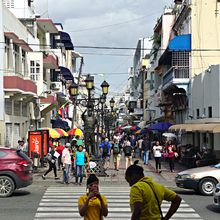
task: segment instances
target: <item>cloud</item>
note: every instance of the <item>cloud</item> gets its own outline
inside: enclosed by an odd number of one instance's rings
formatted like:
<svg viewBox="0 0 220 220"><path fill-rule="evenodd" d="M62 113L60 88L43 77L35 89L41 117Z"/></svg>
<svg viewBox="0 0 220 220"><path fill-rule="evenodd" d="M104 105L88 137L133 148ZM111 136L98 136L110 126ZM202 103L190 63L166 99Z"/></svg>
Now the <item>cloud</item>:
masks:
<svg viewBox="0 0 220 220"><path fill-rule="evenodd" d="M165 5L171 5L173 0L108 0L64 0L60 1L48 0L37 0L37 10L46 17L48 16L53 19L54 22L61 22L66 32L70 34L73 42L75 46L98 46L121 47L135 47L139 38L152 36L153 32L153 28L158 17L160 17ZM96 53L99 55L85 55L85 62L84 71L102 73L110 72L126 73L122 75L105 76L112 84L111 88L117 89L120 84L127 82L127 70L132 64L132 57L105 56L100 54L107 53L133 54L134 51L128 50L108 50L80 49L76 47L76 50L81 53L89 52ZM97 77L97 81L103 80L103 77Z"/></svg>

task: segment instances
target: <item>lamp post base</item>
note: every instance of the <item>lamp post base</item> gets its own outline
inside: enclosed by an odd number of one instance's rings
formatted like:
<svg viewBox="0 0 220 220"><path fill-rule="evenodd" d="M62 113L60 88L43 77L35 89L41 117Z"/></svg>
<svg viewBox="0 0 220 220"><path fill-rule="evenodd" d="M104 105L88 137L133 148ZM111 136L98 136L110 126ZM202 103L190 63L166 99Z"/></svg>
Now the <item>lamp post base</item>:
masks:
<svg viewBox="0 0 220 220"><path fill-rule="evenodd" d="M94 173L98 176L104 177L108 176L104 167L104 161L99 159L99 158L93 155L92 154L90 161L95 162L96 164L96 166L95 167L90 169L90 168L87 169L87 173L89 174Z"/></svg>

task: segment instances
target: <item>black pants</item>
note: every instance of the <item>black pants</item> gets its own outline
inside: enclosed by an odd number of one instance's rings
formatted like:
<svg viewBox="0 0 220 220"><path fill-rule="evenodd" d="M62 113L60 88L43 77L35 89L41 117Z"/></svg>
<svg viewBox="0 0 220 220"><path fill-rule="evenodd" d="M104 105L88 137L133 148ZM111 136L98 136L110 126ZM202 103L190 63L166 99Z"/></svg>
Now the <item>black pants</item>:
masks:
<svg viewBox="0 0 220 220"><path fill-rule="evenodd" d="M56 164L51 162L49 162L49 169L45 172L44 176L45 176L50 172L53 170L54 172L54 176L57 177L57 173Z"/></svg>
<svg viewBox="0 0 220 220"><path fill-rule="evenodd" d="M169 165L170 167L170 171L173 171L174 169L174 157L169 158L168 156Z"/></svg>
<svg viewBox="0 0 220 220"><path fill-rule="evenodd" d="M161 169L161 157L155 157L155 162L156 170Z"/></svg>

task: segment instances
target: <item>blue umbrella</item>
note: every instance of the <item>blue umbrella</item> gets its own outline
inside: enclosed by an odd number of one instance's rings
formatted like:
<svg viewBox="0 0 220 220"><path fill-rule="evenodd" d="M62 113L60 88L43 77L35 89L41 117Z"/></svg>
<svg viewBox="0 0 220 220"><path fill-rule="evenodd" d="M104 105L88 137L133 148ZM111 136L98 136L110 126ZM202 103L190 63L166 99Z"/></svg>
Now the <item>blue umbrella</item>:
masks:
<svg viewBox="0 0 220 220"><path fill-rule="evenodd" d="M150 129L153 130L163 131L167 131L170 126L172 126L172 124L168 122L161 122L151 125Z"/></svg>

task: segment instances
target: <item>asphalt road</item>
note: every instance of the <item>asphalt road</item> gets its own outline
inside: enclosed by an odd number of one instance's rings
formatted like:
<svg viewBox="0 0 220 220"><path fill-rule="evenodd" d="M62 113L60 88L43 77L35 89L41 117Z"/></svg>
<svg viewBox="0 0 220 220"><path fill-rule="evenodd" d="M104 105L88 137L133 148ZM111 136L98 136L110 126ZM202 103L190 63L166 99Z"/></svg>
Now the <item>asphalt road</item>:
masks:
<svg viewBox="0 0 220 220"><path fill-rule="evenodd" d="M25 189L18 190L14 193L12 197L0 199L0 220L33 220L41 199L44 193L48 186L41 185L37 184L33 184ZM220 208L215 207L212 203L212 196L210 197L198 195L192 191L182 190L177 188L176 192L179 193L182 198L200 215L202 219L207 220L220 220ZM64 186L61 184L57 184L57 186Z"/></svg>

